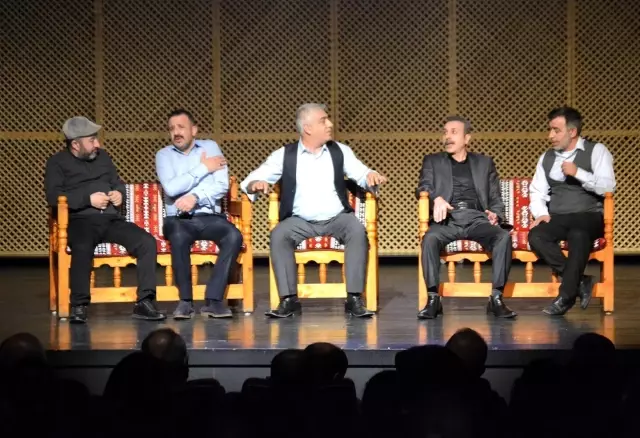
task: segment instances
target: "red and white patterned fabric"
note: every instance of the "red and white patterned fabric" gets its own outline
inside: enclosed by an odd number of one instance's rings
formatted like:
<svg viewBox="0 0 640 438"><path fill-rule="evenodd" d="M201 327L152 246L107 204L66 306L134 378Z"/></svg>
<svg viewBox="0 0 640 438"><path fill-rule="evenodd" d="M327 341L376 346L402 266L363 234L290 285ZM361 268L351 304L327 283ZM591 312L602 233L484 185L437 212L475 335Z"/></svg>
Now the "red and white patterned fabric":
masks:
<svg viewBox="0 0 640 438"><path fill-rule="evenodd" d="M531 226L534 221L529 209L529 187L531 182L530 178L509 178L500 181L501 193L505 208L505 218L509 224L513 225L514 229L510 232L512 240L512 248L515 250L531 250L528 240L528 234ZM461 240L449 243L443 251L447 254L453 254L461 252L484 252L485 250L477 242L465 240ZM593 251L597 251L606 247L606 241L602 238L598 238L593 245ZM563 250L568 250L568 246L567 242L563 241L559 243Z"/></svg>
<svg viewBox="0 0 640 438"><path fill-rule="evenodd" d="M170 242L164 238L162 229L166 211L164 204L163 193L161 184L157 182L126 184L126 201L122 208L122 212L127 221L134 223L148 232L156 239L158 254L170 254ZM102 243L96 246L94 253L96 257L127 256L127 251L123 246L112 243ZM218 246L212 241L197 241L192 245L191 253L210 254L214 255L218 253ZM233 218L228 214L229 196L222 199L222 209L231 223ZM70 247L66 250L70 253Z"/></svg>
<svg viewBox="0 0 640 438"><path fill-rule="evenodd" d="M332 249L333 250L344 250L344 245L332 236L319 236L307 239L301 242L296 249L296 251L306 251ZM354 211L354 213L365 228L366 226L366 217L365 213L366 201L366 191L359 187L353 191L348 191L348 201Z"/></svg>

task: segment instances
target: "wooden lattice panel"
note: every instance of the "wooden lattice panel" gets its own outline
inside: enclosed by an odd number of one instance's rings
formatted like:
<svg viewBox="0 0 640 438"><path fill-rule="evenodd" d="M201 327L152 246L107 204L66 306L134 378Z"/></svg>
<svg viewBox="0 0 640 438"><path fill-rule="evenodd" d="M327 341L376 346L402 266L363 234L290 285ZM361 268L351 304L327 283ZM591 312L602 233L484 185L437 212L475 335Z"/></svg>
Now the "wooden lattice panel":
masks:
<svg viewBox="0 0 640 438"><path fill-rule="evenodd" d="M614 246L618 252L637 252L640 247L640 214L640 198L638 194L638 184L640 164L640 156L638 152L640 148L640 137L625 137L593 136L591 140L603 143L612 153L614 160L614 167L617 185L614 199L615 203L615 213Z"/></svg>
<svg viewBox="0 0 640 438"><path fill-rule="evenodd" d="M2 196L2 206L0 210L0 253L11 253L25 255L32 253L46 254L48 250L47 206L44 187L44 172L46 160L49 156L60 150L61 146L60 142L27 140L23 141L18 140L0 141L0 192Z"/></svg>
<svg viewBox="0 0 640 438"><path fill-rule="evenodd" d="M288 1L222 0L221 13L221 90L222 94L221 113L222 132L230 133L295 132L295 109L304 102L330 103L331 81L331 51L329 1Z"/></svg>
<svg viewBox="0 0 640 438"><path fill-rule="evenodd" d="M2 0L0 7L0 104L0 131L38 131L59 132L69 113L78 113L93 116L94 92L93 5L91 1L77 2L61 7L60 1L34 0Z"/></svg>
<svg viewBox="0 0 640 438"><path fill-rule="evenodd" d="M341 0L339 4L338 17L339 44L338 49L339 81L338 98L339 130L345 132L366 132L431 131L438 130L447 110L447 85L448 75L447 52L447 2L442 0L400 2L393 0L370 1L352 0Z"/></svg>
<svg viewBox="0 0 640 438"><path fill-rule="evenodd" d="M576 105L584 115L586 129L611 130L640 130L640 48L638 42L640 38L640 2L633 0L581 0L576 2L577 6L576 35Z"/></svg>
<svg viewBox="0 0 640 438"><path fill-rule="evenodd" d="M203 131L210 132L212 127L213 99L212 85L213 79L212 65L213 17L211 2L204 0L186 0L178 3L168 0L148 0L140 2L133 2L126 0L109 0L104 3L104 91L105 125L108 130L121 132L166 131L168 113L177 107L183 107L191 110Z"/></svg>
<svg viewBox="0 0 640 438"><path fill-rule="evenodd" d="M423 154L441 149L438 140L443 116L454 111L470 117L476 134L470 148L493 156L501 177L532 176L538 156L546 149L546 115L552 107L568 102L580 110L585 118L584 134L605 143L614 154L617 181L615 246L618 253L640 253L640 202L635 194L640 166L640 62L640 3L630 0L507 1L441 0L340 0L318 1L187 0L178 6L168 0L130 2L123 0L95 0L80 2L3 0L0 19L0 194L6 201L0 213L0 255L44 255L48 249L43 177L45 160L64 144L58 134L65 119L79 114L105 122L105 145L126 181L155 179L155 152L167 144L166 117L170 110L181 106L192 110L205 137L217 139L230 164L230 173L242 179L275 149L294 139L295 108L307 101L325 102L336 119L336 138L351 145L362 162L390 176L390 183L380 191L380 255L415 255L418 247L415 190ZM263 198L254 205L254 241L257 255L268 254L267 202Z"/></svg>
<svg viewBox="0 0 640 438"><path fill-rule="evenodd" d="M546 115L550 109L566 101L567 91L566 28L566 6L564 2L553 0L502 0L486 2L474 0L457 0L456 7L458 112L470 117L476 132L487 132L540 131L546 128Z"/></svg>

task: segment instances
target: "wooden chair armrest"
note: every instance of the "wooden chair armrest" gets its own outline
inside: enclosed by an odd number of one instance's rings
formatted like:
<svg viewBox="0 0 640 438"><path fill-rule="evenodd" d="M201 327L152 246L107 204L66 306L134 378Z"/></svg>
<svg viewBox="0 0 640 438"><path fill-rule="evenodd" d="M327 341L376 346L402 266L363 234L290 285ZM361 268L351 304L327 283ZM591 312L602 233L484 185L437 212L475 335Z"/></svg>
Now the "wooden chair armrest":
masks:
<svg viewBox="0 0 640 438"><path fill-rule="evenodd" d="M270 232L278 224L279 220L279 196L278 192L274 190L269 195L269 207L268 212L269 228Z"/></svg>
<svg viewBox="0 0 640 438"><path fill-rule="evenodd" d="M229 202L227 211L230 215L238 217L242 217L242 202L238 200L231 200Z"/></svg>
<svg viewBox="0 0 640 438"><path fill-rule="evenodd" d="M419 228L419 235L421 241L428 229L429 219L429 192L421 192L418 202Z"/></svg>

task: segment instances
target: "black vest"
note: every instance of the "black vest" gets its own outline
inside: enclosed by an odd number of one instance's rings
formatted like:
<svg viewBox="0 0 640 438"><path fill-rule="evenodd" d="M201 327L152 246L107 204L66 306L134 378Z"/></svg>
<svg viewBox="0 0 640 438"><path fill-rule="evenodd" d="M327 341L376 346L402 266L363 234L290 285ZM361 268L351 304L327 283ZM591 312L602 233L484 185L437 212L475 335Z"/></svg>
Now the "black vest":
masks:
<svg viewBox="0 0 640 438"><path fill-rule="evenodd" d="M281 221L291 216L293 211L293 204L296 191L296 179L298 148L298 143L293 143L285 146L282 175L280 183L280 197L279 220ZM334 181L336 192L346 212L352 212L353 210L348 201L347 196L347 188L344 176L344 156L339 146L334 141L328 141L326 145L330 154L333 163L334 173Z"/></svg>
<svg viewBox="0 0 640 438"><path fill-rule="evenodd" d="M566 177L565 181L558 181L554 180L549 176L556 157L555 151L551 149L545 153L542 164L550 189L550 200L548 206L549 214L563 214L587 212L598 212L603 210L603 197L584 189L581 182L574 177L570 176ZM591 159L596 143L584 139L584 151L580 149L576 149L576 153L573 163L578 167L583 169L588 172L592 173Z"/></svg>

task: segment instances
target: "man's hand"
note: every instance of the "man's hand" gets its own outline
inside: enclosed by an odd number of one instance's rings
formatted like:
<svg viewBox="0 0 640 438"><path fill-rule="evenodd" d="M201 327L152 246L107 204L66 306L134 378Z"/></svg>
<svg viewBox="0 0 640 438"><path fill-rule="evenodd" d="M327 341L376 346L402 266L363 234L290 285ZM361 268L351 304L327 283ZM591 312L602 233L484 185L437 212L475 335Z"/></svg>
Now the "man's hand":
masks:
<svg viewBox="0 0 640 438"><path fill-rule="evenodd" d="M188 194L183 196L176 200L175 206L179 211L184 212L189 212L193 210L196 205L197 201L195 196L191 194Z"/></svg>
<svg viewBox="0 0 640 438"><path fill-rule="evenodd" d="M378 173L379 172L372 171L367 174L366 178L367 184L370 187L374 187L385 183L389 181L388 180L385 176Z"/></svg>
<svg viewBox="0 0 640 438"><path fill-rule="evenodd" d="M433 207L434 215L434 220L438 223L442 221L446 218L448 211L453 210L453 207L441 197L439 197L434 200L434 209Z"/></svg>
<svg viewBox="0 0 640 438"><path fill-rule="evenodd" d="M207 157L206 152L201 153L201 160L200 158L201 163L205 164L207 168L209 173L219 170L223 168L227 165L226 159L222 155L210 157Z"/></svg>
<svg viewBox="0 0 640 438"><path fill-rule="evenodd" d="M90 197L90 201L92 206L97 209L103 210L107 207L110 200L109 196L103 192L94 192Z"/></svg>
<svg viewBox="0 0 640 438"><path fill-rule="evenodd" d="M541 216L536 219L531 226L531 228L533 228L543 222L547 222L547 224L550 220L551 219L549 215L543 215L545 216Z"/></svg>
<svg viewBox="0 0 640 438"><path fill-rule="evenodd" d="M489 222L492 224L490 225L497 225L498 223L498 215L495 213L488 210L486 210L485 213L487 214Z"/></svg>
<svg viewBox="0 0 640 438"><path fill-rule="evenodd" d="M251 194L255 193L260 192L264 193L265 195L269 193L269 186L268 182L264 181L252 181L252 182L248 184L247 188L249 193Z"/></svg>
<svg viewBox="0 0 640 438"><path fill-rule="evenodd" d="M577 167L573 162L565 161L562 164L562 171L565 176L570 176L575 177L575 176L577 172Z"/></svg>
<svg viewBox="0 0 640 438"><path fill-rule="evenodd" d="M108 196L110 201L115 207L119 207L122 203L122 193L116 190L115 190L108 192Z"/></svg>

